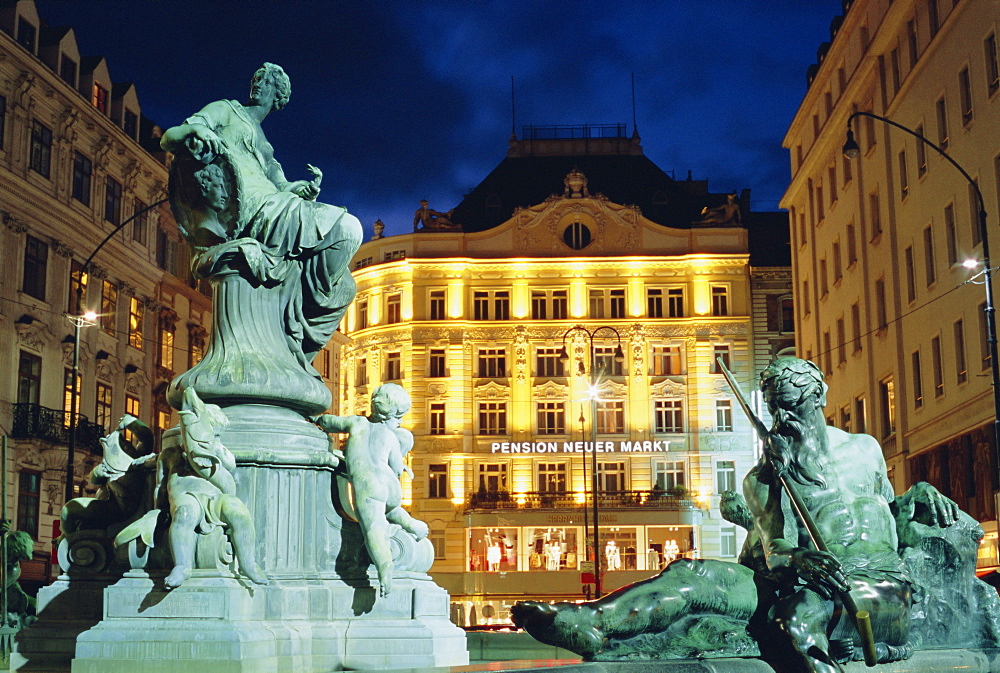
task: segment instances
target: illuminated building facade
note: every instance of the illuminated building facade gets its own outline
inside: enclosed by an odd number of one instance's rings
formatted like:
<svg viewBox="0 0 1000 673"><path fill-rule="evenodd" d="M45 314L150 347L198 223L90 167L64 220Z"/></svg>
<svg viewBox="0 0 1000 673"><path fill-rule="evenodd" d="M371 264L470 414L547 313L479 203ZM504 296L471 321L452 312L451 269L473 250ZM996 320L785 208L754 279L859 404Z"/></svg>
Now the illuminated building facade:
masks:
<svg viewBox="0 0 1000 673"><path fill-rule="evenodd" d="M820 48L821 62L809 69L809 89L783 141L791 154L792 181L781 205L790 211L799 351L825 369L829 386L828 422L849 431L873 434L881 443L897 493L919 480L929 481L985 525L988 542L981 547L980 565L996 565L996 510L997 468L991 428L994 412L984 315L985 293L981 283L965 283L981 269L964 268L964 259L982 260L977 199L967 180L942 157L917 139L876 119L857 118L853 126L861 153L853 160L842 155L848 115L856 111L872 112L907 127L944 149L976 181L984 196L990 236L1000 242L1000 94L997 41L1000 36L1000 16L991 0L859 0L845 3L845 15L834 20L831 41Z"/></svg>
<svg viewBox="0 0 1000 673"><path fill-rule="evenodd" d="M457 621L506 619L506 607L525 596L582 599L593 575L586 548L592 538L591 483L596 450L600 520L599 550L605 592L652 574L673 558L687 555L735 560L743 534L718 516L719 493L736 487L754 460L751 430L715 363L721 356L748 391L755 376L778 351L792 346L786 219L759 217L725 205L726 195L708 194L706 182L675 181L644 157L637 136L627 137L620 127L528 128L522 140L512 139L508 156L459 206L411 234L374 238L361 246L353 265L359 293L344 323L351 343L343 349L341 408L367 414L371 392L382 382L399 382L409 391L414 404L404 423L416 436L409 459L415 478L403 481L407 507L429 525L436 553L432 576L453 595ZM752 267L749 234L759 220L761 267Z"/></svg>

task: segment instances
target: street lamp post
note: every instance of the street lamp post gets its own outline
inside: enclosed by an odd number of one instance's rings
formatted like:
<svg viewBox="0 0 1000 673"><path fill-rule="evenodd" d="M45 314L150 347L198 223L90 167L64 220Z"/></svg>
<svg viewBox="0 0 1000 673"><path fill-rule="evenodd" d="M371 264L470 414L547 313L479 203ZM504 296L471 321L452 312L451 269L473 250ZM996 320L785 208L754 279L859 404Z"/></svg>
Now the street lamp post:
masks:
<svg viewBox="0 0 1000 673"><path fill-rule="evenodd" d="M594 340L600 331L610 331L618 341L613 355L615 362L623 362L624 356L621 346L621 336L615 328L608 326L600 326L590 331L581 325L577 325L564 332L562 339L562 347L559 353L560 360L565 362L570 359L565 345L567 337L574 332L582 333L588 340L591 365L590 374L589 398L591 402L591 441L592 475L593 535L592 539L594 558L595 599L602 596L601 567L599 541L599 479L596 447L597 435L597 425L596 421L598 396L598 387L602 376L606 376L606 365L603 361L598 370ZM578 364L578 372L585 375L586 369L581 360Z"/></svg>
<svg viewBox="0 0 1000 673"><path fill-rule="evenodd" d="M76 444L79 386L79 369L81 328L96 325L97 313L92 310L88 310L79 315L71 315L67 316L74 328L74 344L71 373L69 433L67 443L67 453L65 499L67 503L74 497L74 461ZM92 261L99 251L122 229L136 218L165 203L168 199L162 199L138 211L115 227L94 249L79 269L79 275L76 280L74 310L78 312L82 310L84 283L84 278Z"/></svg>
<svg viewBox="0 0 1000 673"><path fill-rule="evenodd" d="M960 172L974 191L978 202L978 221L983 257L984 268L982 272L986 294L985 314L987 331L987 341L990 360L994 406L993 435L998 468L1000 468L1000 367L998 361L997 333L992 284L992 270L988 241L987 218L983 196L977 183L944 149L924 138L921 134L885 117L866 111L856 111L847 118L847 135L843 150L843 154L850 159L856 158L861 152L851 127L852 121L858 117L866 117L883 122L914 137L920 142L934 150Z"/></svg>

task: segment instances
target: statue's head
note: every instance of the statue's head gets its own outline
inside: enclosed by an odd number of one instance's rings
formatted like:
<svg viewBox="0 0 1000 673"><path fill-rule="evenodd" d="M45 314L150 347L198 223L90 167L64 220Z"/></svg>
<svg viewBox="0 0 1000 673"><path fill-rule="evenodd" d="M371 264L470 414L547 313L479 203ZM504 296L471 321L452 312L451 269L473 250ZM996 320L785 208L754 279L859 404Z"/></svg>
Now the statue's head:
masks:
<svg viewBox="0 0 1000 673"><path fill-rule="evenodd" d="M262 67L257 70L252 81L256 82L268 77L275 87L276 95L273 107L277 110L282 109L287 103L290 97L291 90L290 79L281 66L269 62L265 62Z"/></svg>
<svg viewBox="0 0 1000 673"><path fill-rule="evenodd" d="M225 209L228 204L228 195L225 183L225 176L221 167L216 164L209 164L192 174L200 188L202 196L207 206L217 212Z"/></svg>
<svg viewBox="0 0 1000 673"><path fill-rule="evenodd" d="M377 420L398 419L408 412L411 406L411 401L409 395L403 387L394 383L386 383L376 388L372 395L371 402L372 415Z"/></svg>
<svg viewBox="0 0 1000 673"><path fill-rule="evenodd" d="M792 357L783 357L775 360L760 373L760 386L771 413L778 409L789 411L800 411L804 405L814 405L806 411L825 407L827 387L822 371L812 362Z"/></svg>

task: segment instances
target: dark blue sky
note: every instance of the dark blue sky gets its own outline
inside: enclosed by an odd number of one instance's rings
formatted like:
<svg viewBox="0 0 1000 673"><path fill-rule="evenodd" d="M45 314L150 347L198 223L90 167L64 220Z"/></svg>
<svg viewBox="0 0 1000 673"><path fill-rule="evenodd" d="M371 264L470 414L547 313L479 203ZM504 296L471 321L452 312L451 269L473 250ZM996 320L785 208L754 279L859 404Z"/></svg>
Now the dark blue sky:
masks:
<svg viewBox="0 0 1000 673"><path fill-rule="evenodd" d="M547 0L356 0L213 1L119 0L37 0L39 15L51 25L73 25L83 55L105 55L113 80L135 82L144 113L165 128L176 124L211 100L246 97L250 75L265 59L284 66L294 86L289 107L267 118L264 127L290 180L306 178L305 163L317 164L325 173L321 200L349 207L369 232L376 217L386 222L388 235L408 232L420 198L439 210L449 210L504 157L511 128L510 77L515 77L517 129L526 124L628 123L632 123L630 76L635 74L637 122L645 153L664 170L708 180L712 192L751 188L755 210L775 209L789 179L787 153L779 143L805 91L805 74L840 7L840 0L652 0L555 2Z"/></svg>

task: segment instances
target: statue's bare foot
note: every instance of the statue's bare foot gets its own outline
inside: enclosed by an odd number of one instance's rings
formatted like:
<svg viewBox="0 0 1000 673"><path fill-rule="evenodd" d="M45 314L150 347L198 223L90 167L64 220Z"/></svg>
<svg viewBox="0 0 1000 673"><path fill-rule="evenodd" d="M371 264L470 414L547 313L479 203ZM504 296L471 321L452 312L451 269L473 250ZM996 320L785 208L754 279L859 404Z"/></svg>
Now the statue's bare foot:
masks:
<svg viewBox="0 0 1000 673"><path fill-rule="evenodd" d="M415 536L418 541L426 538L429 534L429 527L425 522L414 519L409 524L407 528L410 533Z"/></svg>
<svg viewBox="0 0 1000 673"><path fill-rule="evenodd" d="M165 579L164 583L167 590L170 590L178 587L186 580L190 578L191 574L191 568L184 566L175 566L169 575Z"/></svg>
<svg viewBox="0 0 1000 673"><path fill-rule="evenodd" d="M385 597L389 595L391 591L391 578L389 577L384 578L380 577L379 582L379 593L380 597Z"/></svg>
<svg viewBox="0 0 1000 673"><path fill-rule="evenodd" d="M267 585L269 582L262 568L258 565L254 565L252 569L241 568L241 571L254 583L260 585Z"/></svg>

